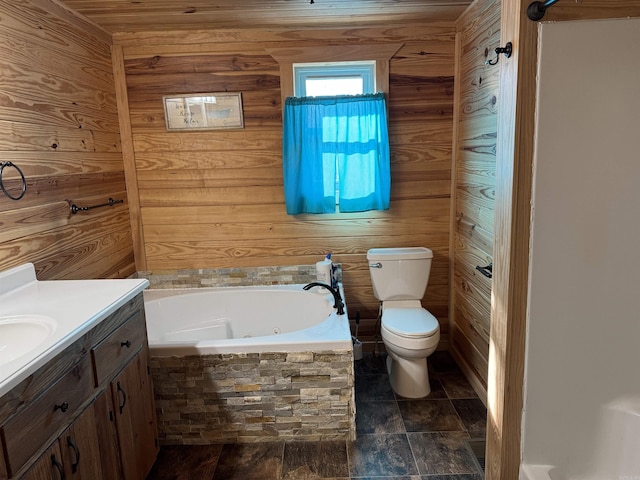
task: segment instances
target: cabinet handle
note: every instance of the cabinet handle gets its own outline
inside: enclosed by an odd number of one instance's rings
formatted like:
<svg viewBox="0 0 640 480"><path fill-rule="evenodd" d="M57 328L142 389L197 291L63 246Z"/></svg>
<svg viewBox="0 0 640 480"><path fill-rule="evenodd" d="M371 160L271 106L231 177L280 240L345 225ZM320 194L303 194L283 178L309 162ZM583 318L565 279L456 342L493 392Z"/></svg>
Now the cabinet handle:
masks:
<svg viewBox="0 0 640 480"><path fill-rule="evenodd" d="M78 448L70 436L67 437L67 442L68 446L72 448L75 456L75 462L73 462L71 466L72 468L72 473L76 473L77 472L80 460L80 453Z"/></svg>
<svg viewBox="0 0 640 480"><path fill-rule="evenodd" d="M121 415L126 404L127 397L125 392L122 388L119 381L118 383L117 381L117 389L118 395L119 397L121 393L122 401L122 403L119 402L119 411Z"/></svg>
<svg viewBox="0 0 640 480"><path fill-rule="evenodd" d="M68 410L69 406L68 402L65 401L60 404L56 404L54 407L54 411L59 410L64 413Z"/></svg>
<svg viewBox="0 0 640 480"><path fill-rule="evenodd" d="M65 475L64 470L62 465L57 459L54 453L53 455L52 453L51 458L52 464L58 471L60 478L60 480L65 480Z"/></svg>
<svg viewBox="0 0 640 480"><path fill-rule="evenodd" d="M131 346L131 341L127 340L126 342L121 342L121 347L123 347L130 348Z"/></svg>

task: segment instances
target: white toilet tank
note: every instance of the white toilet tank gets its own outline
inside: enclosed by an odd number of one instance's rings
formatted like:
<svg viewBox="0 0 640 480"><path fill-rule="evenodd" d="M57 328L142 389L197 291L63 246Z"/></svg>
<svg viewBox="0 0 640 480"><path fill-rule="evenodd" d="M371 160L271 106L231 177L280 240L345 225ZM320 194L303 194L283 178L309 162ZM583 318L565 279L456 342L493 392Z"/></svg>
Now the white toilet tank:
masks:
<svg viewBox="0 0 640 480"><path fill-rule="evenodd" d="M430 249L422 247L406 247L402 248L376 248L368 250L367 257L375 297L380 301L399 300L421 300L427 288L433 255Z"/></svg>

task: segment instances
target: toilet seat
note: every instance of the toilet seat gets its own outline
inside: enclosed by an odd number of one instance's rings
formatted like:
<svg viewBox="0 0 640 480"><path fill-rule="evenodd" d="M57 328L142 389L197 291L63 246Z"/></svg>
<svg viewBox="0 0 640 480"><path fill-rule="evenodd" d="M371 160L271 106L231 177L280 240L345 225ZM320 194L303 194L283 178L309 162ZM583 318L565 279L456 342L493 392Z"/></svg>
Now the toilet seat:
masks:
<svg viewBox="0 0 640 480"><path fill-rule="evenodd" d="M382 324L386 330L397 336L405 338L424 339L436 335L439 331L439 324L436 318L424 308L388 308L384 310L382 317Z"/></svg>

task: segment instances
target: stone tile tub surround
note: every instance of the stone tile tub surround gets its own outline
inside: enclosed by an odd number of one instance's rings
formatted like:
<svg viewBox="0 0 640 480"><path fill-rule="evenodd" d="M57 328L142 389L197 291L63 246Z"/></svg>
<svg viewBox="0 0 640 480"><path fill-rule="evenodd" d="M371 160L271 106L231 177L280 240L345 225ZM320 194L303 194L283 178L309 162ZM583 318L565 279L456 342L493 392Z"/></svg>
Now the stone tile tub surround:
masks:
<svg viewBox="0 0 640 480"><path fill-rule="evenodd" d="M301 352L291 353L277 352L175 357L151 357L151 367L154 383L160 440L163 445L180 444L246 443L290 439L311 441L355 438L355 416L353 355L350 351ZM149 279L150 288L192 288L294 284L307 283L315 280L315 265L269 267L185 270L170 272L138 272L137 277ZM338 264L338 278L340 282L341 272Z"/></svg>
<svg viewBox="0 0 640 480"><path fill-rule="evenodd" d="M315 441L340 439L345 440L355 439L355 418L353 357L351 351L338 352L303 352L293 353L277 352L176 357L151 357L151 370L154 382L160 442L165 445L182 444L244 443L270 441L278 439Z"/></svg>
<svg viewBox="0 0 640 480"><path fill-rule="evenodd" d="M149 289L161 288L189 288L266 285L305 284L316 280L316 265L300 265L298 266L275 266L210 269L194 269L170 271L141 271L134 274L138 278L146 278L150 283ZM342 281L341 264L335 263L338 281Z"/></svg>

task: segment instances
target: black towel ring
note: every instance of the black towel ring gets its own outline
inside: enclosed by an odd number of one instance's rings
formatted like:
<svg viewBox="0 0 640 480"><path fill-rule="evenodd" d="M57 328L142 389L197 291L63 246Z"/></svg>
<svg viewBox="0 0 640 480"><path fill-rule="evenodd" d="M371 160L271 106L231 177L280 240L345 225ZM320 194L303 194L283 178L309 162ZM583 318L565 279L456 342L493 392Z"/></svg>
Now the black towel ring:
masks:
<svg viewBox="0 0 640 480"><path fill-rule="evenodd" d="M10 162L0 162L0 189L6 196L12 200L16 201L21 199L25 195L27 186L26 180L24 175L21 169L16 165L9 161ZM4 185L3 179L3 175L5 167L12 167L17 170L21 178L21 183L22 185L21 192L18 196L14 196L10 194L7 190Z"/></svg>

